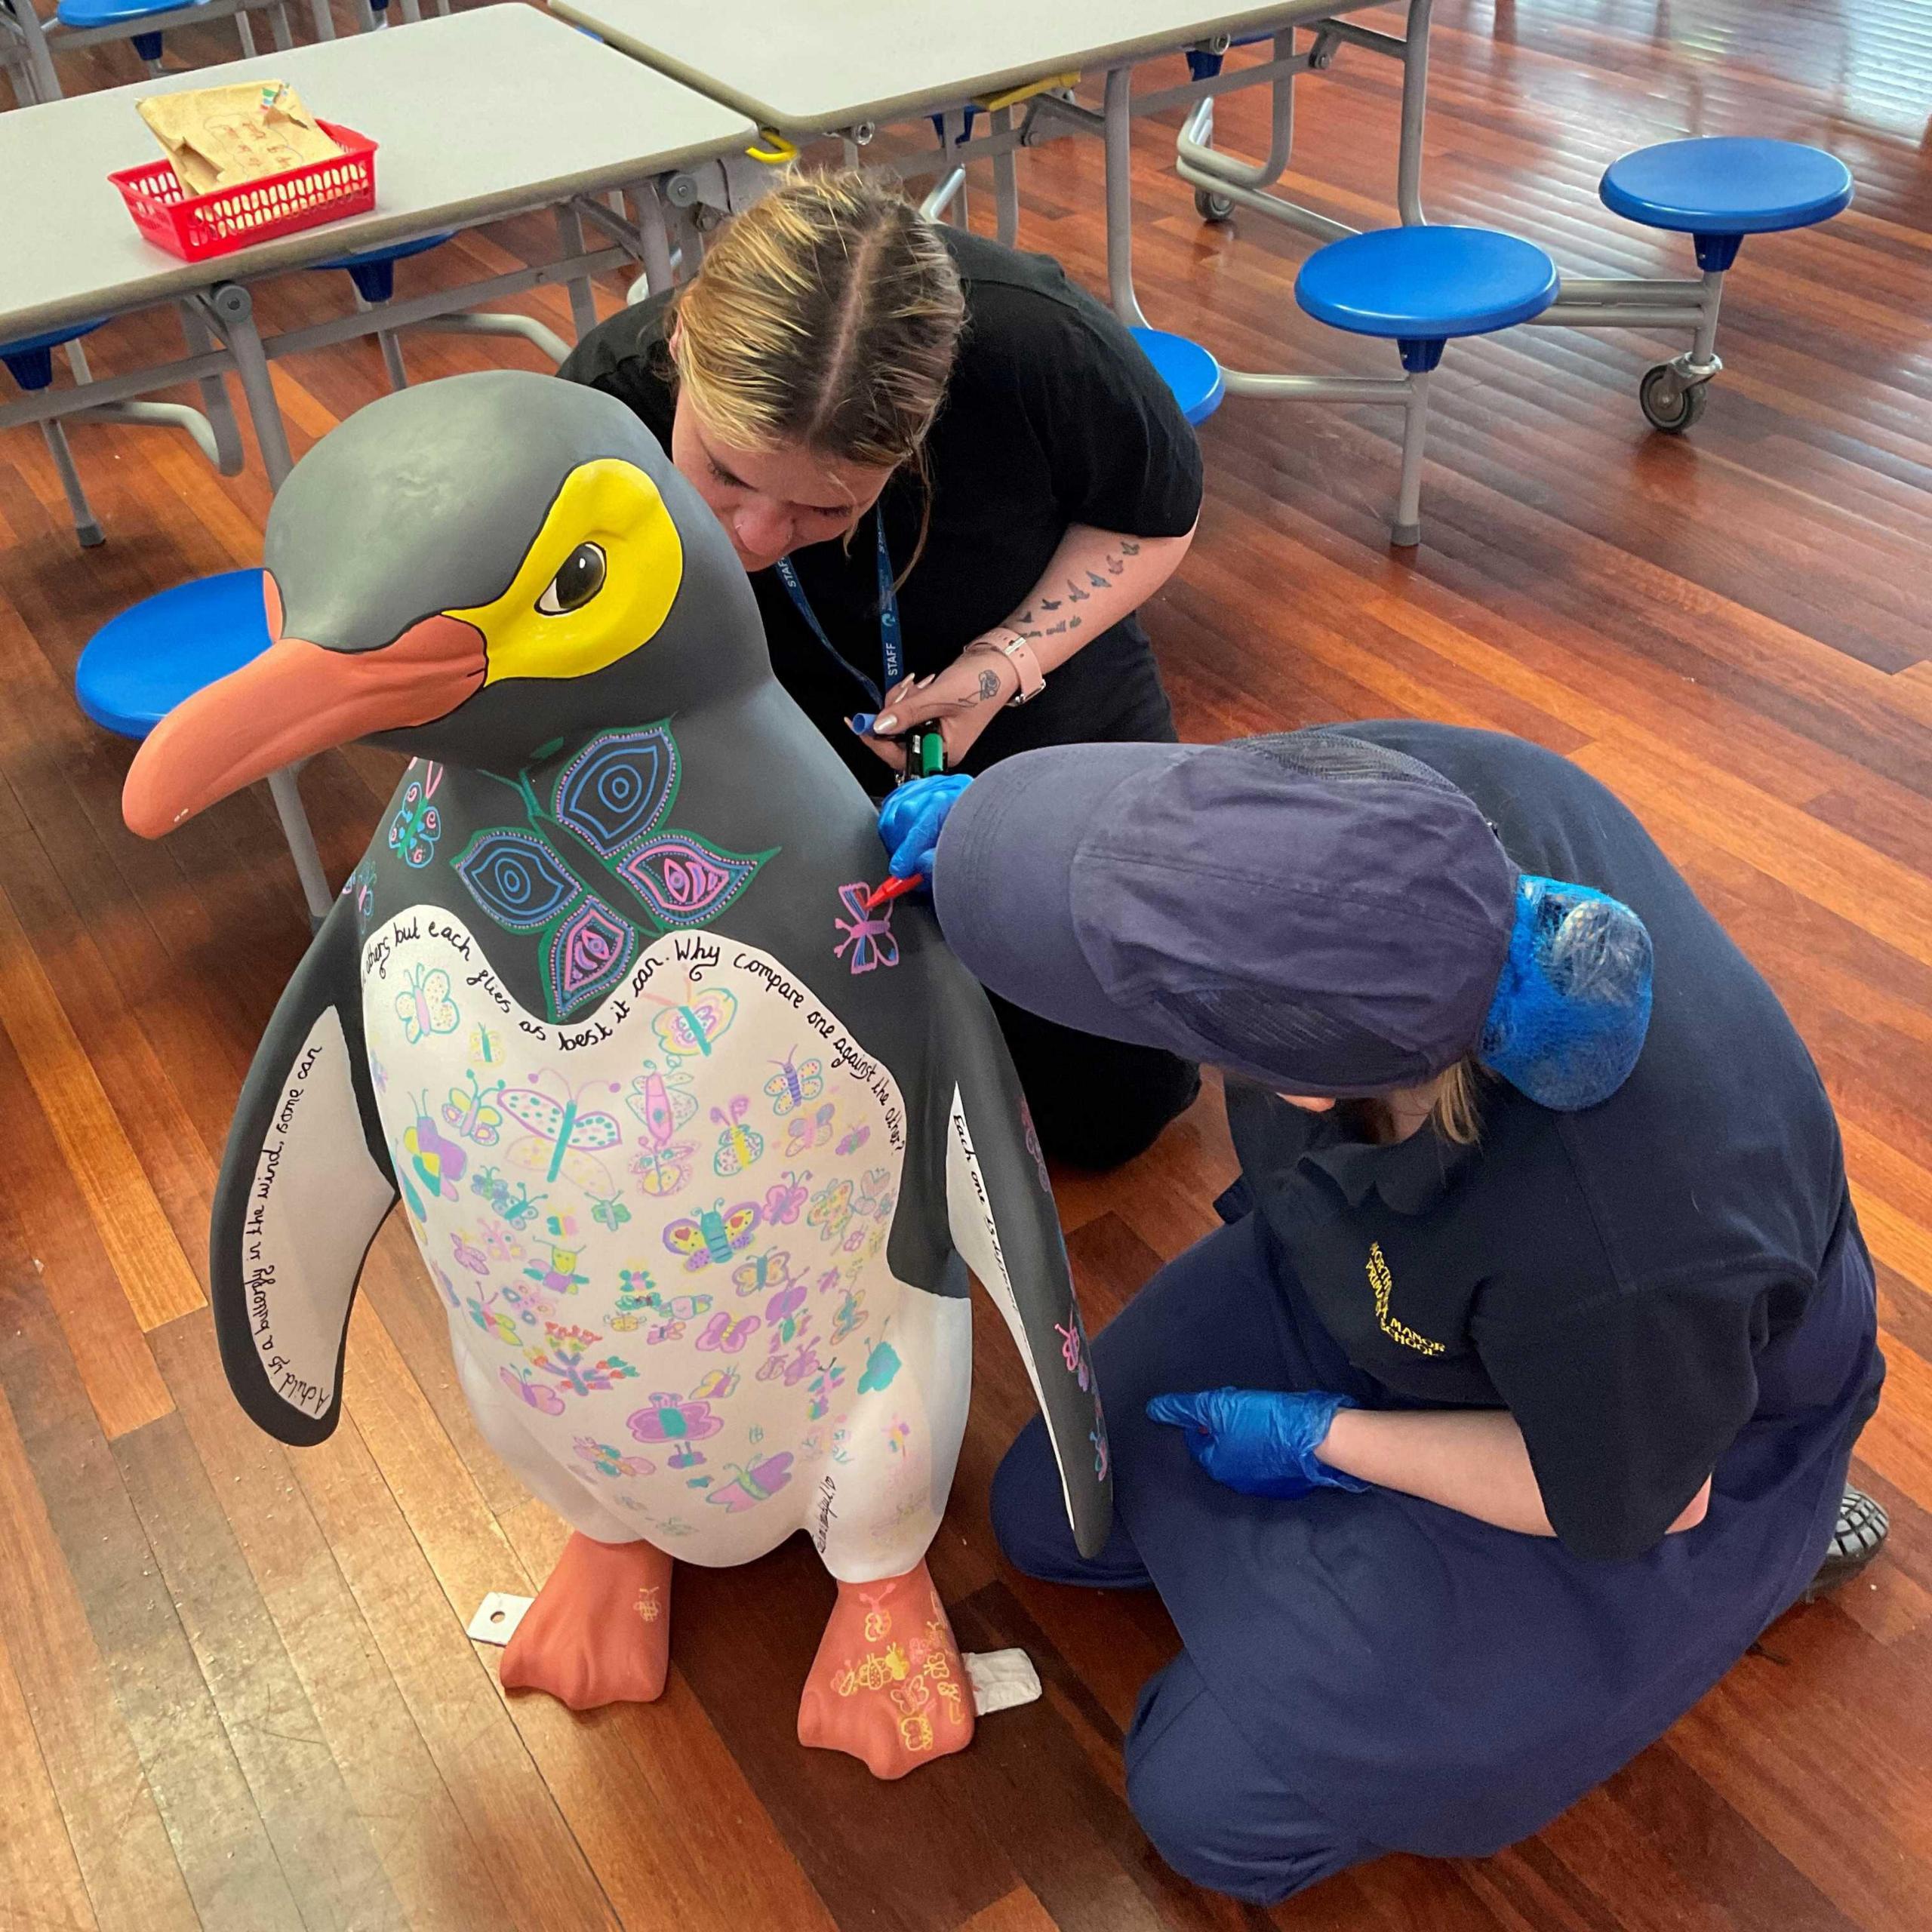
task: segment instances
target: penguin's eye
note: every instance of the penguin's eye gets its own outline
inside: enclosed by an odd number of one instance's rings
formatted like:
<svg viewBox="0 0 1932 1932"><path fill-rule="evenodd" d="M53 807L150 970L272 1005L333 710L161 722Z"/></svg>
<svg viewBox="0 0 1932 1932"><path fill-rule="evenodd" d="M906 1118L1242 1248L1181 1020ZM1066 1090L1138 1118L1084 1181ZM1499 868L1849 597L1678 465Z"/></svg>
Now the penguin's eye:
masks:
<svg viewBox="0 0 1932 1932"><path fill-rule="evenodd" d="M536 610L546 614L561 614L579 609L595 597L605 584L607 572L605 552L596 544L586 542L576 546L537 601Z"/></svg>

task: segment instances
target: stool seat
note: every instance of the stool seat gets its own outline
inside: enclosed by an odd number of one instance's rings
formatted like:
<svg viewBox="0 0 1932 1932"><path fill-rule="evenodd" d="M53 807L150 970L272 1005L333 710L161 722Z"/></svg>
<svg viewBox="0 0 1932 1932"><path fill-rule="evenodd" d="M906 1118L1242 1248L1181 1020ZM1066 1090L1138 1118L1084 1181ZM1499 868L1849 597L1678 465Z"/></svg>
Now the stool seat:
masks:
<svg viewBox="0 0 1932 1932"><path fill-rule="evenodd" d="M1695 235L1737 235L1783 231L1823 222L1843 211L1854 196L1853 177L1841 161L1820 149L1780 140L1715 137L1672 141L1635 150L1612 163L1600 182L1600 198L1614 212L1642 225Z"/></svg>
<svg viewBox="0 0 1932 1932"><path fill-rule="evenodd" d="M1435 341L1497 331L1527 320L1549 306L1558 292L1559 278L1546 253L1521 238L1488 229L1432 224L1370 231L1327 244L1306 260L1297 278L1294 294L1301 307L1315 318L1347 331L1400 340Z"/></svg>
<svg viewBox="0 0 1932 1932"><path fill-rule="evenodd" d="M373 306L388 303L394 294L394 266L396 262L437 248L453 238L454 231L445 231L409 241L354 253L309 265L316 270L343 270L349 274L363 301Z"/></svg>
<svg viewBox="0 0 1932 1932"><path fill-rule="evenodd" d="M51 350L86 335L103 326L106 318L102 317L36 335L0 343L0 359L22 390L38 390L51 386L52 380Z"/></svg>
<svg viewBox="0 0 1932 1932"><path fill-rule="evenodd" d="M1200 345L1184 337L1143 326L1134 326L1129 331L1169 388L1189 424L1197 425L1214 414L1223 398L1225 390L1223 372L1214 356Z"/></svg>
<svg viewBox="0 0 1932 1932"><path fill-rule="evenodd" d="M393 263L429 251L453 238L455 231L445 231L409 241L349 254L307 265L312 269L352 271L358 268Z"/></svg>
<svg viewBox="0 0 1932 1932"><path fill-rule="evenodd" d="M118 26L188 8L208 4L208 0L61 0L56 13L60 23L78 29Z"/></svg>
<svg viewBox="0 0 1932 1932"><path fill-rule="evenodd" d="M82 709L95 723L128 739L143 739L166 713L196 692L259 656L269 645L260 569L224 572L178 586L148 597L117 615L97 632L82 653L75 669L75 692Z"/></svg>

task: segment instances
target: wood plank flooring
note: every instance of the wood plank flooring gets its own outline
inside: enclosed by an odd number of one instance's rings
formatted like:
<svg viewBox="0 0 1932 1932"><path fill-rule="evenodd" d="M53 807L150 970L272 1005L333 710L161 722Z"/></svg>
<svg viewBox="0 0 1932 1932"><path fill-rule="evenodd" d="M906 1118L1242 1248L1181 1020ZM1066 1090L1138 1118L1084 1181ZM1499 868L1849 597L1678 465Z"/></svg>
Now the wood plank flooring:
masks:
<svg viewBox="0 0 1932 1932"><path fill-rule="evenodd" d="M80 718L70 678L88 635L128 601L200 572L255 563L268 494L258 466L223 481L168 432L77 426L72 441L109 543L83 556L37 433L0 439L0 1929L648 1928L648 1932L1094 1932L1270 1926L1525 1932L1915 1932L1932 1921L1932 16L1915 0L1440 0L1424 186L1431 216L1513 229L1582 275L1687 271L1687 250L1607 215L1594 183L1624 149L1684 133L1758 132L1821 142L1854 168L1859 198L1827 228L1749 243L1724 295L1722 379L1690 437L1654 436L1636 411L1638 377L1677 342L1546 328L1454 347L1438 383L1419 552L1387 549L1396 423L1384 412L1231 401L1203 431L1211 485L1200 543L1149 620L1188 737L1411 712L1517 731L1580 759L1640 811L1785 998L1830 1084L1881 1281L1891 1378L1858 1466L1896 1524L1888 1556L1851 1590L1791 1614L1666 1738L1534 1840L1481 1863L1385 1860L1268 1914L1194 1892L1161 1866L1125 1809L1118 1752L1138 1686L1175 1644L1157 1603L1035 1585L1003 1565L989 1537L986 1484L1029 1399L999 1324L981 1318L974 1420L933 1569L968 1648L1024 1645L1048 1687L1040 1704L986 1721L972 1750L891 1787L793 1740L794 1699L832 1592L802 1539L746 1571L681 1574L671 1687L660 1706L575 1718L544 1699L506 1700L463 1625L484 1591L540 1581L563 1535L481 1444L457 1394L436 1299L400 1226L378 1241L351 1337L345 1422L325 1447L287 1452L244 1421L221 1380L205 1301L206 1213L230 1108L263 1021L307 937L293 872L259 791L149 846L118 823L126 748ZM1149 312L1244 367L1371 371L1386 352L1309 322L1288 292L1303 244L1254 219L1204 227L1166 165L1169 125L1136 131L1138 268ZM1203 1231L1232 1161L1212 1095L1128 1171L1059 1180L1075 1269L1097 1322ZM1392 219L1395 70L1351 51L1302 94L1292 192L1357 223ZM1104 264L1097 146L1068 141L1023 157L1023 236L1097 287ZM340 879L368 835L393 764L363 751L320 759L303 780L331 872ZM276 365L297 451L383 386L367 342ZM547 221L471 233L401 271L411 289L547 256ZM523 345L424 337L407 350L418 377L534 355ZM341 277L307 274L261 291L269 327L339 313ZM91 339L97 370L127 368L165 344L172 323L149 317ZM64 63L72 88L137 78L125 47ZM225 24L171 36L171 64L228 57ZM1265 146L1258 96L1220 107L1226 145ZM568 333L566 305L543 291L529 308Z"/></svg>

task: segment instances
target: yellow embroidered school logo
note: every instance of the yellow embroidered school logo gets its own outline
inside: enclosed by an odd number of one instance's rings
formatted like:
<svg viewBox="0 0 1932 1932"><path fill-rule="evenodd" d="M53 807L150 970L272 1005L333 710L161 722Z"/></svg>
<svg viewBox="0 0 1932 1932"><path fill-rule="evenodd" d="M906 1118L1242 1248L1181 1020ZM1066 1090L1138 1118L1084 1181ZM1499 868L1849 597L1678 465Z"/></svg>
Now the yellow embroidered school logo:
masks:
<svg viewBox="0 0 1932 1932"><path fill-rule="evenodd" d="M1444 1345L1419 1334L1390 1313L1389 1305L1392 1285L1392 1275L1378 1242L1371 1244L1366 1266L1367 1278L1372 1291L1378 1325L1384 1334L1401 1345L1430 1357L1446 1353Z"/></svg>

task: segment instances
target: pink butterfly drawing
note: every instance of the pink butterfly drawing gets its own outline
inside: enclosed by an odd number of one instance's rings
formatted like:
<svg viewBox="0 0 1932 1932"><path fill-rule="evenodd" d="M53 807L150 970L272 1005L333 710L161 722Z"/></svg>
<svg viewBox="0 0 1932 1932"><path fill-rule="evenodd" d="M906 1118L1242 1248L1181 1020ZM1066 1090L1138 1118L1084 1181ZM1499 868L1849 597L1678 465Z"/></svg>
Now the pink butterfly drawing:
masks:
<svg viewBox="0 0 1932 1932"><path fill-rule="evenodd" d="M505 1367L499 1371L504 1385L531 1407L549 1415L561 1415L565 1406L561 1395L552 1387L536 1382L528 1368Z"/></svg>
<svg viewBox="0 0 1932 1932"><path fill-rule="evenodd" d="M794 1157L826 1143L833 1133L834 1104L828 1101L820 1105L814 1113L795 1115L789 1123L786 1155Z"/></svg>
<svg viewBox="0 0 1932 1932"><path fill-rule="evenodd" d="M865 1144L869 1137L871 1130L868 1124L861 1124L854 1127L841 1137L835 1149L835 1155L846 1156L855 1152Z"/></svg>
<svg viewBox="0 0 1932 1932"><path fill-rule="evenodd" d="M810 1171L801 1175L787 1170L779 1183L768 1189L763 1208L763 1220L768 1227L789 1225L796 1221L806 1202L808 1195L804 1183L810 1179Z"/></svg>
<svg viewBox="0 0 1932 1932"><path fill-rule="evenodd" d="M769 1347L772 1353L789 1344L809 1321L809 1312L805 1309L808 1291L802 1284L788 1286L771 1297L766 1306L764 1320L772 1332Z"/></svg>
<svg viewBox="0 0 1932 1932"><path fill-rule="evenodd" d="M849 948L851 952L850 970L855 975L871 971L879 967L894 968L899 961L899 947L891 928L891 907L888 905L875 913L867 912L866 903L872 889L865 881L840 886L839 896L850 918L835 918L835 928L847 935L835 949L835 958L844 958Z"/></svg>
<svg viewBox="0 0 1932 1932"><path fill-rule="evenodd" d="M460 1231L451 1231L451 1239L455 1257L459 1263L472 1272L479 1275L488 1274L490 1266L488 1258L481 1249L472 1242Z"/></svg>
<svg viewBox="0 0 1932 1932"><path fill-rule="evenodd" d="M730 1463L725 1466L738 1472L731 1481L707 1492L706 1503L717 1504L733 1513L742 1512L767 1500L789 1482L793 1458L790 1452L781 1452L746 1466Z"/></svg>
<svg viewBox="0 0 1932 1932"><path fill-rule="evenodd" d="M695 1344L699 1351L738 1353L761 1325L758 1318L752 1315L734 1319L728 1311L721 1311L714 1315Z"/></svg>

